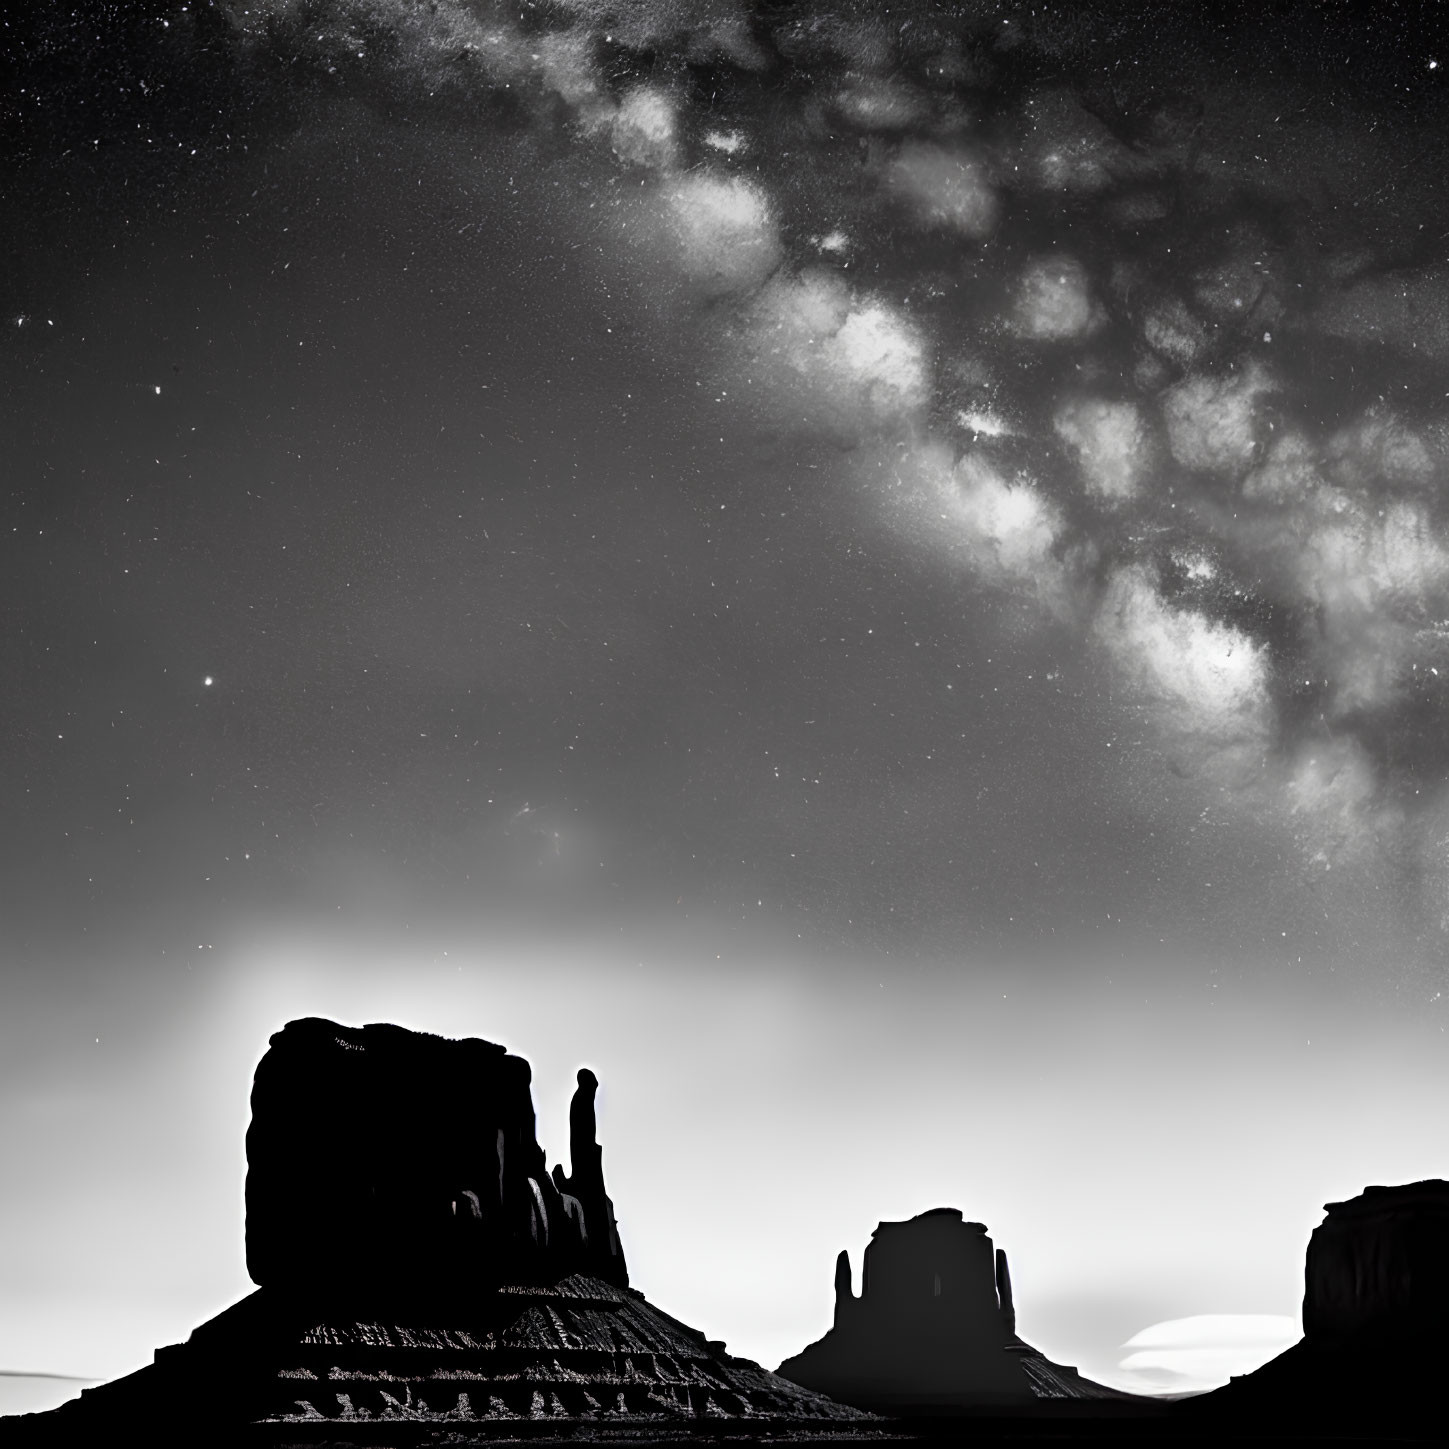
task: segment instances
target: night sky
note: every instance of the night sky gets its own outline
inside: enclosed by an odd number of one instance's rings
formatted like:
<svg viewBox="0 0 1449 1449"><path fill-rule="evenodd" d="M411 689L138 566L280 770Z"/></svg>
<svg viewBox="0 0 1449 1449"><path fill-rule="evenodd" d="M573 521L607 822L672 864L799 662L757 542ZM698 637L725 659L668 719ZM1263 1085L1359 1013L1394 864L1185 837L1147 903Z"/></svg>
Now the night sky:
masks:
<svg viewBox="0 0 1449 1449"><path fill-rule="evenodd" d="M390 0L46 7L4 26L0 562L0 1410L77 1386L10 1375L121 1373L247 1291L241 1236L247 1090L269 1033L303 1013L493 1038L533 1062L542 1143L558 1159L575 1068L596 1070L606 1169L635 1283L658 1305L772 1367L828 1327L835 1252L859 1254L877 1221L953 1204L1009 1251L1023 1335L1091 1376L1147 1390L1221 1382L1296 1337L1304 1245L1326 1202L1372 1183L1448 1175L1449 705L1449 41L1434 5L1074 5Z"/></svg>

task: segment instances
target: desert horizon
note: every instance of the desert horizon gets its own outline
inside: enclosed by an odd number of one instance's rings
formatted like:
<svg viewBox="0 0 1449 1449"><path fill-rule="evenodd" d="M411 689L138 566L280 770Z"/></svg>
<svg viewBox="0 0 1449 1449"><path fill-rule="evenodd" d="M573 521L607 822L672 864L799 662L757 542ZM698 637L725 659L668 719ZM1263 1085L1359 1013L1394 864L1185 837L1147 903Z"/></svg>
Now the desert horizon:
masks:
<svg viewBox="0 0 1449 1449"><path fill-rule="evenodd" d="M1052 1323L1050 1299L1045 1310L1027 1299L1022 1320L1030 1332L1058 1356L1107 1386L1146 1395L1202 1392L1225 1383L1230 1375L1251 1372L1302 1335L1296 1299L1290 1313L1185 1313L1175 1318L1142 1324L1118 1343L1093 1343L1090 1330L1066 1317L1065 1331ZM131 1356L103 1375L85 1376L41 1368L38 1373L9 1368L3 1377L16 1381L0 1385L0 1393L36 1407L50 1407L78 1394L82 1387L140 1366L158 1344L145 1342L135 1330L129 1335ZM800 1325L793 1340L783 1339L785 1350L751 1355L754 1345L749 1339L727 1338L731 1349L771 1365L807 1340L801 1334L818 1337L808 1325L821 1322L828 1299L826 1275L830 1259L822 1253L815 1282L804 1285L810 1301L788 1321ZM660 1281L669 1282L660 1269L680 1268L646 1240L632 1257L649 1265ZM661 1209L665 1221L678 1215L678 1204L654 1203L655 1216L629 1211L626 1199L626 1222L658 1223ZM150 1329L169 1340L183 1338L193 1325L174 1313L162 1328L158 1320ZM533 1091L553 1108L550 1115L558 1127L558 1083L540 1083L536 1076ZM1029 1287L1039 1281L1039 1274L1016 1248L1014 1275ZM706 1297L711 1286L707 1281L696 1288L697 1301L717 1318L719 1300ZM874 1224L857 1241L841 1244L859 1272L860 1251ZM1301 1295L1302 1246L1286 1266ZM77 1340L76 1324L56 1324L57 1338L73 1345ZM684 1307L678 1296L652 1285L655 1296L673 1307ZM1302 1216L1315 1225L1321 1216L1321 1205L1302 1205ZM988 1222L1003 1243L1014 1240L1008 1226ZM708 1280L697 1262L683 1265L684 1271ZM905 1204L905 1194L898 1189L881 1201ZM254 1286L244 1279L231 1298L243 1297ZM238 1203L230 1204L233 1213L219 1211L216 1217L239 1219ZM911 1204L894 1209L900 1219L914 1215ZM607 1077L600 1092L607 1109L611 1095ZM1050 1211L1037 1210L1048 1232L1052 1227ZM794 1258L793 1244L784 1243L781 1256ZM567 1133L556 1129L553 1140L567 1141ZM946 1204L933 1203L915 1206L915 1212ZM701 1311L688 1303L689 1314L700 1319ZM116 1317L123 1322L127 1313L121 1304ZM193 1309L193 1317L204 1317L204 1309ZM718 1247L728 1252L731 1245L724 1241ZM627 1245L630 1231L622 1229ZM720 1326L706 1320L707 1328ZM548 1118L540 1112L541 1125Z"/></svg>

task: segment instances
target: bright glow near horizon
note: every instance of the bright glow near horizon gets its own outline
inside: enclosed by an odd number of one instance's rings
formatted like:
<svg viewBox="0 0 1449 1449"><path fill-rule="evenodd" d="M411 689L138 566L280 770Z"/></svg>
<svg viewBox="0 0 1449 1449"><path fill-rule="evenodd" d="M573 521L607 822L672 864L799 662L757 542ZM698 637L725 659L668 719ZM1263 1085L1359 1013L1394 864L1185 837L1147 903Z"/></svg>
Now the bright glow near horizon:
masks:
<svg viewBox="0 0 1449 1449"><path fill-rule="evenodd" d="M839 969L828 992L782 942L737 939L730 979L700 970L729 936L618 922L611 946L578 935L495 932L493 947L479 951L462 924L434 933L309 929L221 945L229 969L203 995L193 1022L147 1015L156 1002L137 1002L106 1036L127 1041L137 1066L89 1064L77 1083L83 1053L54 1039L28 1090L0 1108L0 1146L28 1164L36 1188L0 1204L0 1231L37 1242L32 1310L0 1320L0 1363L109 1377L250 1290L241 1263L243 1152L250 1074L270 1032L295 1016L317 1014L499 1040L532 1063L540 1142L559 1161L575 1069L587 1063L600 1075L600 1140L634 1282L658 1305L771 1367L829 1327L833 1258L844 1247L856 1263L876 1223L949 1204L984 1222L1011 1259L1021 1333L1047 1353L1101 1380L1141 1390L1199 1387L1250 1367L1264 1344L1239 1330L1256 1313L1281 1326L1298 1310L1304 1246L1324 1202L1374 1182L1427 1176L1441 1064L1437 1029L1412 1035L1370 1008L1346 1028L1289 1001L1219 992L1211 1021L1191 1020L1148 967L1130 972L1087 965L1047 988L1001 966L883 989L868 960ZM1141 1336L1145 1323L1225 1313L1239 1329L1197 1343ZM100 1177L112 1185L102 1231L85 1184ZM1182 1076L1184 1051L1216 1063L1209 1077Z"/></svg>
<svg viewBox="0 0 1449 1449"><path fill-rule="evenodd" d="M1252 1372L1302 1338L1301 1321L1295 1316L1260 1314L1208 1314L1151 1324L1122 1345L1131 1351L1122 1359L1115 1376L1102 1381L1136 1392L1187 1392L1220 1386L1233 1376Z"/></svg>

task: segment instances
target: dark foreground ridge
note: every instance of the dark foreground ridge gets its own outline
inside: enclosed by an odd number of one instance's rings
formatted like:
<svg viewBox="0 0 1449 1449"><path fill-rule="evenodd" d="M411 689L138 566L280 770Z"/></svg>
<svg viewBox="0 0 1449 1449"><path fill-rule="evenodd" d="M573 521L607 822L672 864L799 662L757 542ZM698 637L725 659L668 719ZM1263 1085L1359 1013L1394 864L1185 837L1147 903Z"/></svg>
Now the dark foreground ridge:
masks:
<svg viewBox="0 0 1449 1449"><path fill-rule="evenodd" d="M993 1248L984 1224L964 1221L960 1210L939 1207L903 1222L880 1223L863 1257L861 1297L853 1295L848 1254L842 1251L837 1262L835 1324L823 1338L780 1365L779 1374L807 1387L874 1412L909 1416L1028 1406L1039 1400L1141 1402L1139 1397L1095 1384L1068 1367L1054 1363L1018 1336L1006 1252Z"/></svg>

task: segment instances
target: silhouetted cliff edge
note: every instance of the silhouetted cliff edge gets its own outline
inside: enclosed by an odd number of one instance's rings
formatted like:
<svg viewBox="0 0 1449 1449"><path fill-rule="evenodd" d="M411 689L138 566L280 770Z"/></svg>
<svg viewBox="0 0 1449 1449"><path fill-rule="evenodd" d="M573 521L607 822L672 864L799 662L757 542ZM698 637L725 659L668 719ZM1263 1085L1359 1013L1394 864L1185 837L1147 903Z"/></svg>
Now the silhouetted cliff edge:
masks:
<svg viewBox="0 0 1449 1449"><path fill-rule="evenodd" d="M1314 1230L1306 1252L1303 1340L1261 1368L1181 1407L1183 1419L1305 1426L1364 1436L1444 1438L1444 1363L1449 1344L1449 1181L1428 1180L1400 1186L1370 1186L1355 1198L1325 1205L1326 1219Z"/></svg>

